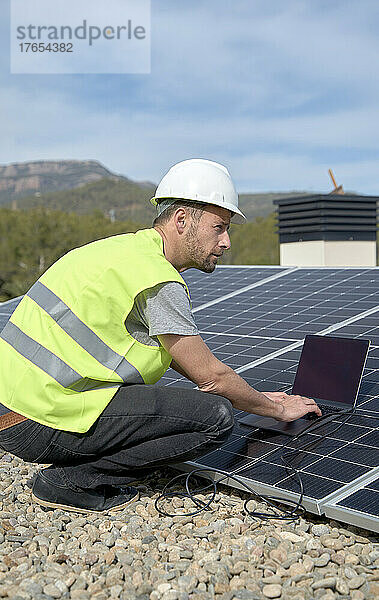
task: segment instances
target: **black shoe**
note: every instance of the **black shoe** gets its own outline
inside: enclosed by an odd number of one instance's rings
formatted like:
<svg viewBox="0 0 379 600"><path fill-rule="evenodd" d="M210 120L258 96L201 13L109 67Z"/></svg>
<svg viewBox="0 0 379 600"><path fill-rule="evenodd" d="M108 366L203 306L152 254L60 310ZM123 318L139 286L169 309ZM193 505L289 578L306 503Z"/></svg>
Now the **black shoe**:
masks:
<svg viewBox="0 0 379 600"><path fill-rule="evenodd" d="M34 473L31 478L29 478L26 482L26 486L31 489L33 489L32 488L37 476L37 473Z"/></svg>
<svg viewBox="0 0 379 600"><path fill-rule="evenodd" d="M57 483L51 483L44 476L42 472L39 472L33 484L32 493L32 499L39 504L45 507L53 509L60 509L84 513L111 512L121 510L139 498L139 492L133 487L127 487L123 489L106 486L101 490L85 490L75 491Z"/></svg>

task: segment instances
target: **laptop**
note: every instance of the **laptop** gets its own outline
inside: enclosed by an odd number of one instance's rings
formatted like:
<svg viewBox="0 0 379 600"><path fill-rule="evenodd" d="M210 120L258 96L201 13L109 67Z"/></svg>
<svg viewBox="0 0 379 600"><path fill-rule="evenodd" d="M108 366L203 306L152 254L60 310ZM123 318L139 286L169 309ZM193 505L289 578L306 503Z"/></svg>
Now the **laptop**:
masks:
<svg viewBox="0 0 379 600"><path fill-rule="evenodd" d="M324 415L335 414L346 411L352 411L355 407L370 344L369 340L317 335L307 335L304 342L291 394L304 396L314 399ZM290 435L297 435L310 426L312 421L316 417L315 413L309 413L303 417L291 422L281 422L271 418L249 414L239 420L241 424L279 432Z"/></svg>

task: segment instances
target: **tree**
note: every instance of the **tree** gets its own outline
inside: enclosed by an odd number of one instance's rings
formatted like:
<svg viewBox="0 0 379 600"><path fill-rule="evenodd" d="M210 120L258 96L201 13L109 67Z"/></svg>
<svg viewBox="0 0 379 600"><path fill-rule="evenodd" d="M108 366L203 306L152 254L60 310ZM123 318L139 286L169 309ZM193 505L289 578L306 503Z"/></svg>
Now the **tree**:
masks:
<svg viewBox="0 0 379 600"><path fill-rule="evenodd" d="M85 216L57 211L51 211L45 208L38 208L28 211L13 211L9 209L0 209L0 302L22 294L36 281L45 270L59 258L72 249L92 241L116 234L137 231L140 225L127 221L120 221L112 223L99 211Z"/></svg>
<svg viewBox="0 0 379 600"><path fill-rule="evenodd" d="M277 232L275 232L276 222L274 213L266 217L258 217L252 222L242 225L232 225L230 234L231 240L231 249L224 254L222 264L248 264L271 265L279 264L279 244Z"/></svg>

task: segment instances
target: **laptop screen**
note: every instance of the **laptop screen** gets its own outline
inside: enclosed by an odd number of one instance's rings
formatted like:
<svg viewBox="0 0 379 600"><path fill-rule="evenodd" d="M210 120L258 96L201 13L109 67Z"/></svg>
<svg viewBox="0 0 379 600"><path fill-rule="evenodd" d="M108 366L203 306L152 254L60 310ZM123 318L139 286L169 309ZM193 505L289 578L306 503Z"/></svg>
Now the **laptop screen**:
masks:
<svg viewBox="0 0 379 600"><path fill-rule="evenodd" d="M292 393L316 399L345 403L353 405L357 394L370 342L366 340L326 336L307 335L305 339L293 387Z"/></svg>

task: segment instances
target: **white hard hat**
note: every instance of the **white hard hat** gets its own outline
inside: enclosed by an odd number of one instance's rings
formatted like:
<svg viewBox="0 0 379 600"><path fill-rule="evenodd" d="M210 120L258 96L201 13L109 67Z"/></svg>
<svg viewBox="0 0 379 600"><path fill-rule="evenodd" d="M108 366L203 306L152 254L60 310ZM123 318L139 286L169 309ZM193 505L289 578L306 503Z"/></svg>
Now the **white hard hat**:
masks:
<svg viewBox="0 0 379 600"><path fill-rule="evenodd" d="M174 164L162 179L157 188L155 195L151 200L154 205L158 204L160 200L167 199L179 199L215 205L227 209L233 213L231 220L236 223L242 223L247 219L238 208L238 196L228 170L221 164L211 161L203 159L190 159Z"/></svg>

